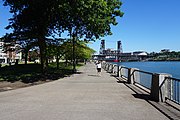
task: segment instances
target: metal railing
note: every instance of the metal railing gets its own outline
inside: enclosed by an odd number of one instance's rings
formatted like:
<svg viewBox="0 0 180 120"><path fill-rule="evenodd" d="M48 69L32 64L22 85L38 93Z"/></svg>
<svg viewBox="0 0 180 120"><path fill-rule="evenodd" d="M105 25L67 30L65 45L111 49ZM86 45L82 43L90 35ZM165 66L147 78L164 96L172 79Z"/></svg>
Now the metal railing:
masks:
<svg viewBox="0 0 180 120"><path fill-rule="evenodd" d="M118 75L116 76L122 78L127 81L128 81L128 78L129 80L131 76L132 78L132 80L134 84L136 83L148 89L152 88L151 87L151 85L152 77L153 73L147 72L141 70L135 69L134 68L132 74L131 71L133 69L124 66L120 66L110 63L103 63L103 68L108 72L113 73Z"/></svg>
<svg viewBox="0 0 180 120"><path fill-rule="evenodd" d="M129 68L124 66L120 66L118 70L119 74L119 77L124 78L122 79L128 80L129 74Z"/></svg>
<svg viewBox="0 0 180 120"><path fill-rule="evenodd" d="M180 79L178 79L170 77L166 77L162 84L160 86L161 89L162 85L166 84L167 92L167 94L165 98L167 101L167 99L172 101L180 105Z"/></svg>
<svg viewBox="0 0 180 120"><path fill-rule="evenodd" d="M143 87L146 92L149 93L152 99L153 100L157 101L161 101L163 102L167 100L167 99L172 101L180 105L180 79L172 78L171 75L167 74L160 73L158 74L150 72L148 72L136 69L137 68L129 68L124 66L120 66L110 63L103 63L102 67L108 72L116 74L117 77L122 78L127 81L127 83L133 84L137 84Z"/></svg>
<svg viewBox="0 0 180 120"><path fill-rule="evenodd" d="M140 85L150 90L151 90L151 86L153 75L153 73L140 70L135 69L132 74L133 78L133 83L135 83Z"/></svg>
<svg viewBox="0 0 180 120"><path fill-rule="evenodd" d="M103 63L102 67L108 72L117 74L117 68L118 66L114 64L108 63Z"/></svg>

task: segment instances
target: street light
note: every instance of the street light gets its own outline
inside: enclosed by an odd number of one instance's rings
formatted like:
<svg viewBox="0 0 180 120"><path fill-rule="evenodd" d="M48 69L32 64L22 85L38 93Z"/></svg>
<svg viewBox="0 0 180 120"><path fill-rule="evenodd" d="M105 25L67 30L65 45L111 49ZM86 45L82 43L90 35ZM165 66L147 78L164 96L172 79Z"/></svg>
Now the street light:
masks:
<svg viewBox="0 0 180 120"><path fill-rule="evenodd" d="M75 55L75 40L76 42L74 35L72 40L73 44L73 57L72 55L73 59L73 71L75 74L76 70L76 66Z"/></svg>

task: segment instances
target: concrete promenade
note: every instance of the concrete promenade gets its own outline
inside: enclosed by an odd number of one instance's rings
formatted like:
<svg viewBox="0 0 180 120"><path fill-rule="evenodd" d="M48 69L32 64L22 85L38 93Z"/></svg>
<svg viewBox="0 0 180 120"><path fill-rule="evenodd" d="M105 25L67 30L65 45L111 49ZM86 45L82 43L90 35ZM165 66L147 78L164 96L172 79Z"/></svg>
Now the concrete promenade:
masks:
<svg viewBox="0 0 180 120"><path fill-rule="evenodd" d="M95 64L88 64L85 66L81 67L78 73L69 77L64 78L56 81L34 86L0 93L0 120L168 120L168 118L145 100L134 96L136 93L132 91L129 87L122 83L118 83L116 78L112 77L109 73L106 73L106 71L102 71L101 77L97 76Z"/></svg>

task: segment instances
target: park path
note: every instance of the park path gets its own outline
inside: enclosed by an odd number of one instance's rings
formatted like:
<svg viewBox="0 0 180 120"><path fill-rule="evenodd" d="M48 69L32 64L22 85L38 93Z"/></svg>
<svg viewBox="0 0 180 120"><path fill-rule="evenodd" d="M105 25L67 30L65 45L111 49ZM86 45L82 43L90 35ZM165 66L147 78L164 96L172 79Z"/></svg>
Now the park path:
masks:
<svg viewBox="0 0 180 120"><path fill-rule="evenodd" d="M96 68L93 63L89 63L82 67L81 67L77 74L66 77L62 79L44 84L34 86L0 93L0 120L167 120L168 118L143 99L139 99L133 96L135 93L124 84L122 83L117 83L117 79L111 76L110 74L103 71L100 77L96 75Z"/></svg>

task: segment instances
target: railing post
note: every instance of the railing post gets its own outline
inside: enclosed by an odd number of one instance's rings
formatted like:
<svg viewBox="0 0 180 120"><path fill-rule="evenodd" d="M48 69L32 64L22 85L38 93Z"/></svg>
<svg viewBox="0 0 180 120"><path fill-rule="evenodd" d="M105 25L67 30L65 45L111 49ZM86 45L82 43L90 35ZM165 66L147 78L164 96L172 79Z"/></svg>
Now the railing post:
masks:
<svg viewBox="0 0 180 120"><path fill-rule="evenodd" d="M113 64L110 64L110 67L109 72L112 73Z"/></svg>
<svg viewBox="0 0 180 120"><path fill-rule="evenodd" d="M128 71L128 79L127 83L130 84L132 83L132 78L133 74L132 76L133 69L131 68L129 68Z"/></svg>
<svg viewBox="0 0 180 120"><path fill-rule="evenodd" d="M106 62L105 69L107 72L107 68L108 64Z"/></svg>
<svg viewBox="0 0 180 120"><path fill-rule="evenodd" d="M168 90L167 86L168 82L167 83L166 77L170 77L172 75L166 74L153 74L151 86L151 94L150 92L151 99L157 102L164 102L166 97L168 97Z"/></svg>
<svg viewBox="0 0 180 120"><path fill-rule="evenodd" d="M129 84L133 84L134 83L134 79L139 79L139 76L137 74L136 75L134 71L139 69L133 68L129 68L128 71L128 79L127 83Z"/></svg>
<svg viewBox="0 0 180 120"><path fill-rule="evenodd" d="M112 63L111 66L110 73L113 73L113 69L114 65Z"/></svg>
<svg viewBox="0 0 180 120"><path fill-rule="evenodd" d="M117 65L113 65L112 73L114 74L116 71L114 70L116 66Z"/></svg>
<svg viewBox="0 0 180 120"><path fill-rule="evenodd" d="M117 66L117 77L119 77L119 73L120 71L119 70L120 66L118 64Z"/></svg>
<svg viewBox="0 0 180 120"><path fill-rule="evenodd" d="M113 73L115 73L114 69L116 65L114 64L113 63L112 72Z"/></svg>
<svg viewBox="0 0 180 120"><path fill-rule="evenodd" d="M153 74L152 79L151 87L151 91L150 95L152 100L159 102L159 74Z"/></svg>
<svg viewBox="0 0 180 120"><path fill-rule="evenodd" d="M108 68L107 72L109 72L110 68L110 66L112 65L108 64Z"/></svg>
<svg viewBox="0 0 180 120"><path fill-rule="evenodd" d="M107 72L109 72L110 66L110 64L108 64L108 67Z"/></svg>

